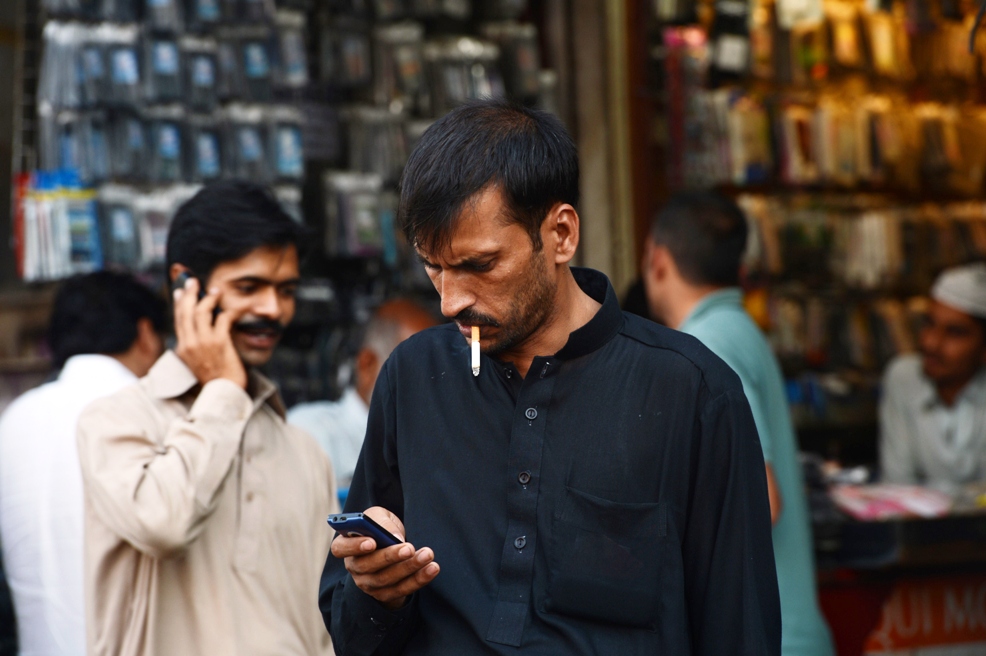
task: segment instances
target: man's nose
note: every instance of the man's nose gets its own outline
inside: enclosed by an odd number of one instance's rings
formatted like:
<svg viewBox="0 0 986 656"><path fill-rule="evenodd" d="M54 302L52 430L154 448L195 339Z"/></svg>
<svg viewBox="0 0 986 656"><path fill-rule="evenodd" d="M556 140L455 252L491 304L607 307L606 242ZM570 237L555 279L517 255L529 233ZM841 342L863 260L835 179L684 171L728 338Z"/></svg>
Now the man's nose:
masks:
<svg viewBox="0 0 986 656"><path fill-rule="evenodd" d="M282 313L282 309L275 289L271 288L262 291L257 294L252 310L256 314L265 318L278 319Z"/></svg>
<svg viewBox="0 0 986 656"><path fill-rule="evenodd" d="M941 336L939 332L933 328L923 330L920 336L920 342L922 350L926 353L931 353L935 352L939 349L941 341Z"/></svg>
<svg viewBox="0 0 986 656"><path fill-rule="evenodd" d="M454 271L446 271L442 273L438 287L438 291L441 297L441 309L443 316L451 319L467 308L475 304L475 297L467 288L465 280Z"/></svg>

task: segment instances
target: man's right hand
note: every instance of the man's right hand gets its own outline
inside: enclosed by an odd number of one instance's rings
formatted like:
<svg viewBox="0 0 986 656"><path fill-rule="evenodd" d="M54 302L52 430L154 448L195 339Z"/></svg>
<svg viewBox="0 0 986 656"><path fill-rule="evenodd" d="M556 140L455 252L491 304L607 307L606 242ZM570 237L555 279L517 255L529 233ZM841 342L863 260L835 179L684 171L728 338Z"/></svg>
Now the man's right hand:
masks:
<svg viewBox="0 0 986 656"><path fill-rule="evenodd" d="M340 535L332 541L331 552L336 558L345 558L345 566L358 587L390 610L395 610L403 606L411 594L427 585L438 575L440 568L434 560L434 552L427 547L416 550L410 543L404 543L377 550L374 539L363 537L347 537ZM382 527L401 539L405 536L403 524L397 516L382 507L373 507L363 511Z"/></svg>
<svg viewBox="0 0 986 656"><path fill-rule="evenodd" d="M239 318L230 312L220 312L213 321L214 311L219 302L220 294L219 289L210 289L204 299L198 300L199 282L196 278L188 278L183 289L174 290L175 327L177 338L176 353L203 386L211 380L225 378L246 389L248 380L245 368L232 342L231 331L233 322Z"/></svg>

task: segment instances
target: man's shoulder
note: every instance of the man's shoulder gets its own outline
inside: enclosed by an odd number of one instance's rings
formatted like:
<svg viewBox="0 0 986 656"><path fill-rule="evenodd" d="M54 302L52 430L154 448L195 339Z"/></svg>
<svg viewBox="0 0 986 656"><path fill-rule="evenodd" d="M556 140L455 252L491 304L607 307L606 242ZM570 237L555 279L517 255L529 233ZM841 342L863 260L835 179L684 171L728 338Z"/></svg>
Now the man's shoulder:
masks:
<svg viewBox="0 0 986 656"><path fill-rule="evenodd" d="M735 372L717 355L694 336L675 330L629 313L624 313L625 320L619 336L636 345L633 355L650 362L661 371L673 374L679 368L692 369L699 374L713 397L741 384Z"/></svg>
<svg viewBox="0 0 986 656"><path fill-rule="evenodd" d="M338 416L342 409L341 399L333 401L316 401L301 403L294 406L287 410L286 417L288 422L292 423L330 420Z"/></svg>
<svg viewBox="0 0 986 656"><path fill-rule="evenodd" d="M51 409L47 404L56 393L57 381L52 381L27 391L16 398L0 414L0 427L27 415L32 415L40 409L46 408Z"/></svg>
<svg viewBox="0 0 986 656"><path fill-rule="evenodd" d="M922 370L920 355L915 354L903 354L895 357L888 364L883 375L883 385L886 390L898 390L928 385Z"/></svg>
<svg viewBox="0 0 986 656"><path fill-rule="evenodd" d="M104 422L108 420L126 421L139 419L153 413L153 408L156 403L162 403L162 401L154 398L149 394L141 380L125 386L119 390L108 395L99 397L88 404L81 413L79 419L79 426L88 425L94 421Z"/></svg>

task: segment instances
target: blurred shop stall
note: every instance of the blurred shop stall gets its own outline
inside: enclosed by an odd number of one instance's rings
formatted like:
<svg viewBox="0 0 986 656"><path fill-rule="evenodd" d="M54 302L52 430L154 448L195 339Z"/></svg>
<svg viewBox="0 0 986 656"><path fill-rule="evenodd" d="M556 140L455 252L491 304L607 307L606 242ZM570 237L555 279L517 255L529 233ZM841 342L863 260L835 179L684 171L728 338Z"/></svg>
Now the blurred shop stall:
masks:
<svg viewBox="0 0 986 656"><path fill-rule="evenodd" d="M986 258L986 205L982 202L986 169L986 43L981 32L968 52L975 5L945 0L766 0L736 1L631 0L628 11L628 77L634 219L638 259L650 219L670 192L684 188L715 188L734 196L747 214L751 232L746 259L746 307L768 335L784 369L788 396L806 461L821 585L820 594L841 654L925 653L980 654L986 650L986 554L983 550L986 489L969 488L954 497L919 488L890 487L877 483L877 405L883 368L898 354L914 352L931 285L943 268Z"/></svg>
<svg viewBox="0 0 986 656"><path fill-rule="evenodd" d="M434 291L395 226L396 186L410 150L432 121L466 99L504 96L566 115L557 70L546 66L566 51L563 32L548 40L541 25L565 22L561 2L517 0L25 0L20 19L22 67L18 71L19 114L15 138L15 205L12 226L17 275L35 289L73 274L108 268L133 271L153 286L163 286L166 237L172 214L204 184L222 178L246 178L269 185L290 214L312 230L298 315L268 371L279 382L287 404L336 397L348 380L347 359L355 349L358 329L385 297L398 292L435 303ZM43 363L44 345L27 334L20 350Z"/></svg>

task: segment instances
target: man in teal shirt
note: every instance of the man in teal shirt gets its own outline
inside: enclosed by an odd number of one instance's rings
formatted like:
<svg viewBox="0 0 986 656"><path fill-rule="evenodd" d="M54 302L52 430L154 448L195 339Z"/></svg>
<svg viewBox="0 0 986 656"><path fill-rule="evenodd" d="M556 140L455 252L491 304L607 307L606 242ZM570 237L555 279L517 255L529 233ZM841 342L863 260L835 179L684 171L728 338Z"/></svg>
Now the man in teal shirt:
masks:
<svg viewBox="0 0 986 656"><path fill-rule="evenodd" d="M801 468L780 368L764 336L743 308L739 282L740 268L747 237L746 219L733 201L716 193L678 193L654 219L647 241L642 273L651 312L669 326L693 335L727 363L740 377L758 430L766 466L773 532L773 540L782 614L782 653L786 656L833 656L832 639L817 603L811 530Z"/></svg>

